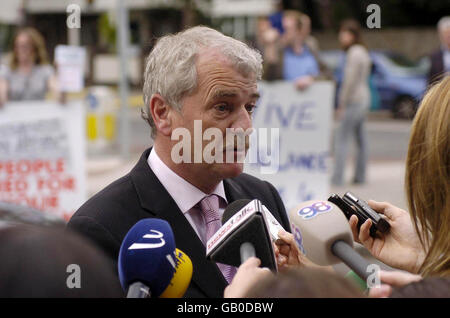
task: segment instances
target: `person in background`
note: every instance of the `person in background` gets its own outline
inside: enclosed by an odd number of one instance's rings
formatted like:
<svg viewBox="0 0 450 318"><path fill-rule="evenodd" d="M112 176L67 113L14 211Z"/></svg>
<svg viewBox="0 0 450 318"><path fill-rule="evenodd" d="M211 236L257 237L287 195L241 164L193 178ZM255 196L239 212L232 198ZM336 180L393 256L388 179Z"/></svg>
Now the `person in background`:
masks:
<svg viewBox="0 0 450 318"><path fill-rule="evenodd" d="M294 81L296 87L302 90L307 88L313 83L315 78L319 75L319 65L310 49L305 42L305 33L303 30L303 16L300 12L292 10L286 10L283 15L283 19L282 19L284 31L283 35L281 38L281 44L283 49L282 76L284 80Z"/></svg>
<svg viewBox="0 0 450 318"><path fill-rule="evenodd" d="M275 12L270 15L269 14L268 20L272 26L272 27L276 29L279 34L283 34L284 32L282 21L284 8L283 1L279 0L275 1L276 12Z"/></svg>
<svg viewBox="0 0 450 318"><path fill-rule="evenodd" d="M87 240L63 228L46 227L34 225L26 225L20 224L0 228L0 298L96 298L100 297L111 298L121 298L125 296L123 291L115 275L112 264L102 252L89 244ZM76 274L76 270L80 271L77 279Z"/></svg>
<svg viewBox="0 0 450 318"><path fill-rule="evenodd" d="M281 47L279 42L280 36L280 31L275 27L273 25L267 17L259 17L257 20L257 28L255 46L261 53L263 58L263 78L270 81L280 79L281 75L280 62L281 64Z"/></svg>
<svg viewBox="0 0 450 318"><path fill-rule="evenodd" d="M438 50L432 53L430 57L431 62L431 66L428 75L428 84L430 85L438 81L443 77L445 73L449 74L450 70L450 16L447 16L440 19L437 26L438 31L440 40L441 46Z"/></svg>
<svg viewBox="0 0 450 318"><path fill-rule="evenodd" d="M298 89L302 90L308 88L319 74L319 65L314 55L311 50L305 43L306 32L303 30L302 21L303 17L302 13L292 10L285 10L282 17L283 32L282 34L274 27L270 25L260 29L260 41L264 58L264 64L265 70L264 79L271 81L280 79L292 81Z"/></svg>
<svg viewBox="0 0 450 318"><path fill-rule="evenodd" d="M305 44L313 55L319 67L319 78L326 80L333 80L333 73L331 69L324 63L320 55L320 46L318 41L315 37L311 35L311 18L307 14L301 13L302 29Z"/></svg>
<svg viewBox="0 0 450 318"><path fill-rule="evenodd" d="M450 76L446 76L442 81L432 86L423 99L413 122L406 163L405 184L409 213L389 203L369 200L368 204L377 212L383 214L391 225L390 231L386 234L381 234L374 238L369 235L369 229L372 223L369 219L363 224L358 233L356 216L352 216L349 221L353 232L354 239L364 245L375 258L388 265L426 278L431 277L450 277L450 151Z"/></svg>
<svg viewBox="0 0 450 318"><path fill-rule="evenodd" d="M307 14L303 13L301 13L301 20L302 26L301 31L303 36L304 42L316 59L319 57L319 50L320 52L319 44L318 40L313 36L311 34L311 19Z"/></svg>
<svg viewBox="0 0 450 318"><path fill-rule="evenodd" d="M340 122L336 133L334 157L335 156L334 172L332 178L333 185L342 185L344 173L345 164L348 153L349 142L353 136L356 140L357 146L355 171L353 181L356 184L363 184L366 180L367 152L367 140L365 126L365 122L371 101L369 83L369 79L371 68L371 61L368 50L363 43L359 23L354 20L344 20L341 25L339 35L339 40L341 45L346 52L344 72L341 88L338 99L338 106L336 110L336 119Z"/></svg>
<svg viewBox="0 0 450 318"><path fill-rule="evenodd" d="M0 77L0 106L9 101L40 100L44 100L48 91L51 91L60 98L58 91L58 85L53 67L48 62L47 54L43 37L37 30L28 27L19 30L14 38L12 57L9 66L2 73Z"/></svg>
<svg viewBox="0 0 450 318"><path fill-rule="evenodd" d="M176 34L169 34L159 39L147 59L144 89L145 111L143 116L150 126L154 141L153 146L144 152L134 168L125 176L109 185L82 205L68 223L68 227L79 232L102 248L113 260L117 260L121 243L130 228L140 220L147 218L160 218L168 221L173 231L178 248L190 256L194 269L192 281L184 297L223 297L223 291L235 274L235 267L224 264L216 264L205 259L207 242L221 226L222 216L228 204L239 199L259 199L271 212L284 228L288 228L289 222L284 205L278 192L271 184L244 173L244 163L237 158L244 159L249 146L249 138L243 133L236 134L233 138L226 137L230 127L245 133L252 127L252 115L259 97L258 86L262 71L262 59L260 53L243 43L208 27L197 26ZM202 132L212 127L219 129L222 137L215 137L221 160L208 160L204 157L208 144L206 140L196 145L189 142L189 154L185 149L181 162L174 155L179 144L173 137L182 130L192 136L196 135L196 123L200 123ZM227 149L234 151L234 158L227 160ZM242 148L239 140L244 140Z"/></svg>

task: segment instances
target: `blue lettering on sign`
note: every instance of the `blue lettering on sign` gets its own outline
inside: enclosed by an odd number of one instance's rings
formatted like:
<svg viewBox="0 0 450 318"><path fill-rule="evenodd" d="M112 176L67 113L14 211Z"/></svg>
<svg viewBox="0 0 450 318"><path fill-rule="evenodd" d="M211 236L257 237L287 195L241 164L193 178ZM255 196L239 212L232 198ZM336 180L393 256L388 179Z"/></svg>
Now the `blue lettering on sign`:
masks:
<svg viewBox="0 0 450 318"><path fill-rule="evenodd" d="M332 206L329 204L323 201L319 201L317 202L316 202L310 206L304 207L298 211L298 213L303 219L308 220L313 218L319 214L328 212L332 210Z"/></svg>
<svg viewBox="0 0 450 318"><path fill-rule="evenodd" d="M291 169L295 169L297 170L302 169L311 172L315 171L320 172L326 173L327 171L326 159L328 158L328 152L324 150L324 152L304 154L300 154L292 152L288 153L285 160L281 161L278 168L278 172L282 172ZM257 166L270 166L271 162L267 163L262 162L261 158L258 154L258 159Z"/></svg>
<svg viewBox="0 0 450 318"><path fill-rule="evenodd" d="M280 172L290 169L303 169L308 171L312 171L327 172L326 159L328 156L328 152L315 153L305 154L297 154L292 152L288 153L286 161L281 163L279 167Z"/></svg>
<svg viewBox="0 0 450 318"><path fill-rule="evenodd" d="M317 125L314 123L315 119L311 110L315 107L314 102L310 101L306 101L301 103L292 103L289 107L285 107L277 102L268 102L266 105L266 111L264 119L264 125L268 127L293 128L299 130L313 130L317 128Z"/></svg>

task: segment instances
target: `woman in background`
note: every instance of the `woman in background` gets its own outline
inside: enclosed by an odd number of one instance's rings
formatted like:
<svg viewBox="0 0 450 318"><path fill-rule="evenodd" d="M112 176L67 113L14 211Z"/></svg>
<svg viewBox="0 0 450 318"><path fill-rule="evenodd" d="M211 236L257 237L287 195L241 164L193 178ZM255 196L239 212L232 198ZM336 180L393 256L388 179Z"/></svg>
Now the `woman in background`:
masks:
<svg viewBox="0 0 450 318"><path fill-rule="evenodd" d="M32 28L23 28L18 31L14 39L14 46L9 67L8 66L0 77L0 106L8 101L39 100L44 100L46 95L49 90L57 93L57 83L54 70L52 66L48 64L47 54L43 37L38 31Z"/></svg>
<svg viewBox="0 0 450 318"><path fill-rule="evenodd" d="M345 164L348 153L349 141L353 136L356 140L357 144L355 172L353 182L360 185L366 181L367 149L367 140L365 128L365 121L370 105L370 96L369 79L371 67L371 60L368 51L364 45L361 36L360 26L358 22L353 20L346 20L341 25L339 36L339 40L341 45L346 52L343 78L338 101L338 106L336 110L336 119L340 121L336 136L334 153L335 159L334 171L332 181L333 185L342 185L343 181Z"/></svg>

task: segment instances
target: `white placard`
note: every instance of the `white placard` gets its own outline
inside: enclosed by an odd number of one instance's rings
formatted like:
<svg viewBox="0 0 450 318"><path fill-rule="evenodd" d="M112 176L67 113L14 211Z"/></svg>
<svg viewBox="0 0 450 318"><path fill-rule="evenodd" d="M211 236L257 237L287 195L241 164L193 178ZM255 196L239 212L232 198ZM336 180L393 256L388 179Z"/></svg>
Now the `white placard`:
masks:
<svg viewBox="0 0 450 318"><path fill-rule="evenodd" d="M333 106L335 87L332 82L317 82L304 91L297 90L291 82L280 81L270 83L262 82L257 85L261 96L253 117L253 125L260 144L261 137L267 136L267 141L271 140L269 132L271 128L279 128L279 142L274 145L279 147L279 161L270 163L267 159L277 159L268 152L269 156L262 160L260 155L258 154L258 163L245 163L245 172L272 183L277 189L281 196L285 205L288 210L304 201L316 199L325 200L329 192L329 170ZM256 150L251 148L258 145L252 138L250 153L260 153L261 147ZM267 128L266 135L261 128ZM264 171L264 167L270 172ZM265 161L266 165L260 164Z"/></svg>
<svg viewBox="0 0 450 318"><path fill-rule="evenodd" d="M80 92L84 87L84 76L86 49L76 46L58 45L55 49L55 62L57 66L59 89L64 92Z"/></svg>
<svg viewBox="0 0 450 318"><path fill-rule="evenodd" d="M0 201L4 201L31 206L40 210L56 214L68 220L71 215L86 201L86 182L85 163L86 159L85 142L85 110L81 101L71 102L63 106L50 102L29 101L31 102L14 102L8 103L0 111Z"/></svg>

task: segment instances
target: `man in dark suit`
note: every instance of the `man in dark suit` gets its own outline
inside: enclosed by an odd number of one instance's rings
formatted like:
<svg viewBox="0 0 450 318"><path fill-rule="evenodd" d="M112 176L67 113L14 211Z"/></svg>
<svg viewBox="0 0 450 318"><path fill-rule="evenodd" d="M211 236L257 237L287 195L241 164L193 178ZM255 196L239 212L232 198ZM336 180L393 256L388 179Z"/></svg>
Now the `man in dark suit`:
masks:
<svg viewBox="0 0 450 318"><path fill-rule="evenodd" d="M438 23L438 30L441 46L439 50L437 50L430 55L431 65L428 75L428 85L432 84L442 79L445 73L450 73L450 16L447 16L440 19Z"/></svg>
<svg viewBox="0 0 450 318"><path fill-rule="evenodd" d="M213 206L211 199L217 203L215 222L219 221L227 204L239 199L259 199L288 231L289 225L285 209L278 193L272 185L244 173L242 160L248 149L248 136L241 134L229 140L224 137L216 140L213 155L224 160L209 161L204 158L207 142L200 136L199 142L196 135L199 122L201 133L214 129L225 137L229 128L240 129L245 132L252 127L251 116L258 98L257 81L261 78L262 62L260 54L242 43L206 27L195 27L183 32L161 38L148 57L145 74L144 99L147 110L146 118L152 128L154 147L145 151L137 164L130 173L108 186L85 203L73 216L68 226L90 238L116 262L121 243L128 230L138 221L145 218L159 218L168 221L174 233L177 247L191 258L193 265L193 277L185 297L222 297L224 289L232 277L232 269L218 266L205 258L205 244L211 234L210 224L206 220L210 211L203 208L205 200L209 207ZM179 133L183 135L183 142L188 143L188 147L178 148L180 142L175 140ZM239 146L239 138L244 139L244 148ZM226 156L229 151L234 159L230 162Z"/></svg>

